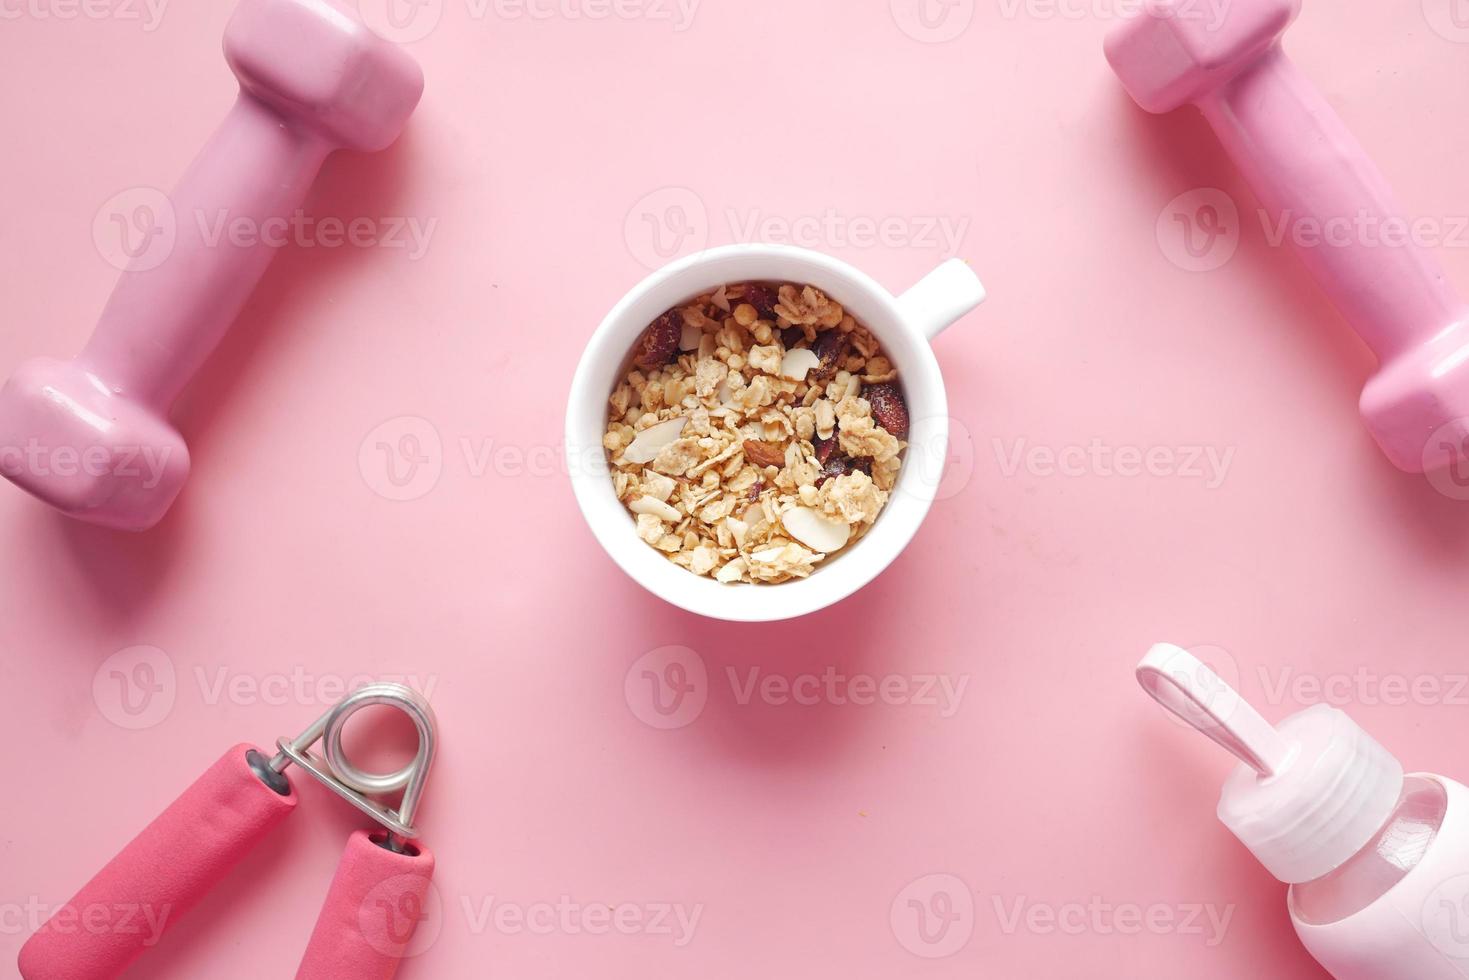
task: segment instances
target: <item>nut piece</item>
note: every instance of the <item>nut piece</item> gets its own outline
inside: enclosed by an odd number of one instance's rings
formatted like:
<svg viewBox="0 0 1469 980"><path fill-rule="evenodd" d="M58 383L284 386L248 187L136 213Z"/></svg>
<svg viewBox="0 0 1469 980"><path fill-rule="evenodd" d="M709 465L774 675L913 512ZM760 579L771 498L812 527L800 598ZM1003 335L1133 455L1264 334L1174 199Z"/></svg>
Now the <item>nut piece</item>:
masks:
<svg viewBox="0 0 1469 980"><path fill-rule="evenodd" d="M780 367L780 376L789 380L804 381L809 373L820 365L820 359L811 349L798 349L787 351L783 358Z"/></svg>
<svg viewBox="0 0 1469 980"><path fill-rule="evenodd" d="M677 510L665 502L661 501L654 497L645 495L633 501L628 505L631 512L640 515L645 514L654 516L666 521L675 522L679 521L682 516Z"/></svg>
<svg viewBox="0 0 1469 980"><path fill-rule="evenodd" d="M640 432L629 446L623 451L623 459L627 462L642 465L653 461L662 449L677 440L688 421L687 417L678 417L654 425Z"/></svg>
<svg viewBox="0 0 1469 980"><path fill-rule="evenodd" d="M747 460L754 465L761 468L769 466L783 467L786 459L785 450L777 444L749 440L745 440L743 444L744 453Z"/></svg>
<svg viewBox="0 0 1469 980"><path fill-rule="evenodd" d="M894 385L888 384L867 385L863 391L863 397L871 404L872 415L877 424L899 439L906 439L909 432L909 417L906 405L900 392Z"/></svg>
<svg viewBox="0 0 1469 980"><path fill-rule="evenodd" d="M839 550L846 545L850 536L850 528L846 523L830 519L813 509L804 507L797 507L786 512L782 517L783 526L796 540L817 552L827 554Z"/></svg>
<svg viewBox="0 0 1469 980"><path fill-rule="evenodd" d="M634 362L638 367L647 370L653 370L666 364L672 359L679 347L683 334L683 324L681 318L673 311L669 311L656 320L641 336L635 349Z"/></svg>
<svg viewBox="0 0 1469 980"><path fill-rule="evenodd" d="M699 327L685 323L681 329L681 334L678 348L679 352L688 352L698 350L704 334Z"/></svg>

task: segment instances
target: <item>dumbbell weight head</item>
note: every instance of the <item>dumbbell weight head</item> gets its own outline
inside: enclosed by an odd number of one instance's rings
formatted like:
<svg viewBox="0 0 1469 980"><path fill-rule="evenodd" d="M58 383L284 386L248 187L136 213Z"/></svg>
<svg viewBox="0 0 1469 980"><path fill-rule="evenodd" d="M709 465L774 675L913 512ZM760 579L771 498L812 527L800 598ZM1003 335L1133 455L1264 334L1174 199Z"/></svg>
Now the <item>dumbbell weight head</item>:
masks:
<svg viewBox="0 0 1469 980"><path fill-rule="evenodd" d="M329 0L248 0L240 5L226 28L223 53L243 88L289 118L297 119L318 131L332 146L369 152L383 149L395 140L421 97L424 82L420 66L399 47L375 35L361 21L338 10Z"/></svg>
<svg viewBox="0 0 1469 980"><path fill-rule="evenodd" d="M66 514L103 526L124 530L142 530L153 526L167 512L189 475L190 462L188 446L167 419L150 405L119 395L78 362L39 357L22 365L0 390L0 474Z"/></svg>
<svg viewBox="0 0 1469 980"><path fill-rule="evenodd" d="M1155 113L1165 113L1197 101L1234 77L1274 44L1300 12L1302 0L1229 0L1219 7L1196 0L1148 0L1142 12L1108 35L1105 44L1106 56L1125 87L1142 109Z"/></svg>
<svg viewBox="0 0 1469 980"><path fill-rule="evenodd" d="M1462 322L1386 362L1364 387L1360 403L1362 415L1385 454L1400 468L1409 472L1432 472L1456 465L1469 453L1469 335L1465 335L1468 323Z"/></svg>

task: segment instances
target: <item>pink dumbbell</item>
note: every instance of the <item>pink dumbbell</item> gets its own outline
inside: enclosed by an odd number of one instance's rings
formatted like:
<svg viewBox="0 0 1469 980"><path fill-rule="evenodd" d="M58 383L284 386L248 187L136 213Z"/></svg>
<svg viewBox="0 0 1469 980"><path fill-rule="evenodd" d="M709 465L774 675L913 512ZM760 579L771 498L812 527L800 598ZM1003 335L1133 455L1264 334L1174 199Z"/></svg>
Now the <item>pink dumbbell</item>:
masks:
<svg viewBox="0 0 1469 980"><path fill-rule="evenodd" d="M402 50L373 34L334 0L243 0L225 30L224 55L240 82L239 99L170 196L172 246L161 260L147 251L123 273L85 350L72 362L41 358L21 366L0 392L0 473L69 515L98 524L137 531L153 526L167 512L189 473L189 450L167 417L173 401L221 339L275 253L267 221L288 218L300 205L327 155L337 148L377 151L393 143L421 96L423 81L418 64ZM255 228L254 235L211 235L209 223L223 213L233 227Z"/></svg>
<svg viewBox="0 0 1469 980"><path fill-rule="evenodd" d="M1469 311L1431 255L1409 241L1408 225L1386 181L1328 103L1283 53L1278 38L1300 11L1300 0L1229 0L1218 13L1194 0L1148 0L1145 10L1107 37L1106 56L1134 99L1147 111L1163 114L1187 103L1197 104L1276 222L1308 222L1312 229L1353 229L1347 236L1326 233L1318 246L1299 248L1309 268L1382 362L1363 393L1360 407L1370 430L1393 463L1409 472L1433 470L1453 462L1469 432Z"/></svg>

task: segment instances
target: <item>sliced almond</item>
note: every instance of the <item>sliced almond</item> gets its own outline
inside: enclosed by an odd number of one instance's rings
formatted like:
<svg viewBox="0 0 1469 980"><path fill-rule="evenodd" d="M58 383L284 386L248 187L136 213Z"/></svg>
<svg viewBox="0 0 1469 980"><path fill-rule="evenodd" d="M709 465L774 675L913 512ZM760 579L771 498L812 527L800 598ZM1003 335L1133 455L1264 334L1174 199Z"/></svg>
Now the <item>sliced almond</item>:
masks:
<svg viewBox="0 0 1469 980"><path fill-rule="evenodd" d="M702 330L696 326L685 324L682 329L679 345L679 351L685 352L698 350L703 336Z"/></svg>
<svg viewBox="0 0 1469 980"><path fill-rule="evenodd" d="M804 381L810 371L820 365L821 360L815 353L808 349L798 348L785 353L780 366L780 373L783 378L795 381Z"/></svg>
<svg viewBox="0 0 1469 980"><path fill-rule="evenodd" d="M744 521L732 516L726 518L725 522L737 546L743 549L745 540L751 526Z"/></svg>
<svg viewBox="0 0 1469 980"><path fill-rule="evenodd" d="M777 544L778 545L769 546L758 551L752 552L749 556L750 560L762 563L770 563L778 560L785 550L785 545Z"/></svg>
<svg viewBox="0 0 1469 980"><path fill-rule="evenodd" d="M787 531L798 541L814 551L827 554L837 551L846 545L850 536L850 527L844 522L831 520L812 508L798 507L786 512L782 517L782 522Z"/></svg>
<svg viewBox="0 0 1469 980"><path fill-rule="evenodd" d="M650 462L655 459L663 448L677 440L688 421L687 417L678 417L654 425L640 432L629 446L623 451L623 457L627 462L642 465Z"/></svg>
<svg viewBox="0 0 1469 980"><path fill-rule="evenodd" d="M736 558L718 570L715 577L717 581L726 584L738 582L742 579L747 567L745 559L741 558Z"/></svg>
<svg viewBox="0 0 1469 980"><path fill-rule="evenodd" d="M678 522L682 516L677 510L668 504L651 496L644 495L631 502L628 509L635 514L648 514L670 522Z"/></svg>

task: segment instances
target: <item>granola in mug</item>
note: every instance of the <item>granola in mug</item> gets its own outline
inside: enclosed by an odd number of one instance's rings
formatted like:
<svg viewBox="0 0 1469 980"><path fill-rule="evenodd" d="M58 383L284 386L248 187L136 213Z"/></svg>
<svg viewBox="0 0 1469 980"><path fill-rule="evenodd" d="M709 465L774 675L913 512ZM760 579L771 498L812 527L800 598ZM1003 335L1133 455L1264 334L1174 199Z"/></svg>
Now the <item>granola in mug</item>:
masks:
<svg viewBox="0 0 1469 980"><path fill-rule="evenodd" d="M870 332L821 291L808 285L741 284L726 286L664 313L639 337L629 371L612 392L604 446L611 462L615 491L635 520L638 536L684 569L726 583L774 584L809 576L818 564L858 541L874 525L897 480L910 421L894 368Z"/></svg>

